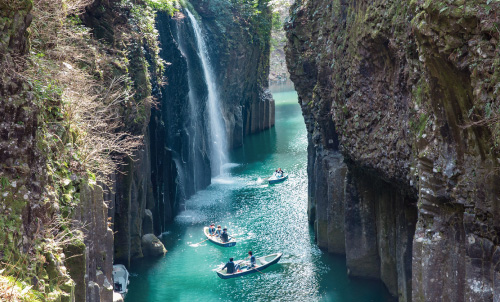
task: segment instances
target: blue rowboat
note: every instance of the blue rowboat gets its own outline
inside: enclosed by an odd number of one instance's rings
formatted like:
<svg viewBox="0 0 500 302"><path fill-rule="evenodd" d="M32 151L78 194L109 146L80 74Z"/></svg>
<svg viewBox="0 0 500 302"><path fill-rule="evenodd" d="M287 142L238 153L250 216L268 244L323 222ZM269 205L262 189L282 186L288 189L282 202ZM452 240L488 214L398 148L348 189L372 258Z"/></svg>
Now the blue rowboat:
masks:
<svg viewBox="0 0 500 302"><path fill-rule="evenodd" d="M204 227L204 233L208 240L217 245L224 247L232 247L236 245L236 240L230 236L229 237L229 242L223 243L219 237L209 235L209 229L208 227Z"/></svg>
<svg viewBox="0 0 500 302"><path fill-rule="evenodd" d="M283 174L283 177L279 177L274 174L268 180L269 184L273 184L285 181L287 178L288 180L288 174L284 173L286 174Z"/></svg>
<svg viewBox="0 0 500 302"><path fill-rule="evenodd" d="M264 269L276 263L281 259L282 253L276 253L265 256L256 258L256 268L249 268L249 262L242 260L235 261L235 263L240 264L240 270L232 274L227 274L226 269L222 270L220 269L216 271L218 276L223 279L228 279L242 276L254 273L260 272Z"/></svg>

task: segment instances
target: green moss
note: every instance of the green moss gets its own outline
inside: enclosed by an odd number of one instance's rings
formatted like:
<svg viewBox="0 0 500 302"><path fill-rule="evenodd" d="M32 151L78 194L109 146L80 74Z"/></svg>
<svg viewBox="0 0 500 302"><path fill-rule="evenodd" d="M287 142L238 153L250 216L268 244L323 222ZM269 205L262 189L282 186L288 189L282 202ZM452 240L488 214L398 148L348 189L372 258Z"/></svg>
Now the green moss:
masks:
<svg viewBox="0 0 500 302"><path fill-rule="evenodd" d="M7 177L0 177L0 185L2 190L6 190L9 185L9 181Z"/></svg>
<svg viewBox="0 0 500 302"><path fill-rule="evenodd" d="M427 126L429 121L429 116L426 114L424 113L420 115L418 123L416 126L416 132L418 136L418 137L422 137Z"/></svg>

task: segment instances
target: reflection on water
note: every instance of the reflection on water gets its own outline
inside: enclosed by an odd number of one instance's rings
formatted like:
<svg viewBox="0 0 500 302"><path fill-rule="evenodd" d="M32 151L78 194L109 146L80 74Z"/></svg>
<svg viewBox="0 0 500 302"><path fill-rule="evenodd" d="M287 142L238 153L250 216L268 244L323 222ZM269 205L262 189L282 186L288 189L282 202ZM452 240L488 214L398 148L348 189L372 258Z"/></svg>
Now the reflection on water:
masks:
<svg viewBox="0 0 500 302"><path fill-rule="evenodd" d="M316 247L306 214L307 200L307 141L305 127L295 91L274 92L276 103L276 128L247 138L243 147L231 153L231 164L225 165L226 173L212 180L212 185L206 190L199 192L186 202L186 209L179 214L162 239L168 251L165 257L154 260L145 260L134 263L130 271L138 276L132 277L127 302L155 301L387 301L391 299L381 282L348 279L346 275L345 258L332 256L324 253ZM239 260L245 257L250 249L257 257L281 251L283 256L280 262L258 274L226 280L219 279L213 269L232 257ZM238 239L237 246L230 248L223 248L204 241L202 227L213 222L229 229L229 233ZM264 181L278 166L289 174L289 179L281 184L269 185Z"/></svg>

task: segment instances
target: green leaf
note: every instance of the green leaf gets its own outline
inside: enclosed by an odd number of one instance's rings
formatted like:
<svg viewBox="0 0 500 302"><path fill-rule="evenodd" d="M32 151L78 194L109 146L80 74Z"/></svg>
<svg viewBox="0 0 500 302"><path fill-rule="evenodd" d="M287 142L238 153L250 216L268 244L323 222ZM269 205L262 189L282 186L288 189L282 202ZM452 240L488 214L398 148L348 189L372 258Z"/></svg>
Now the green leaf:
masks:
<svg viewBox="0 0 500 302"><path fill-rule="evenodd" d="M442 8L439 10L439 13L442 13L448 9L448 7L446 6Z"/></svg>

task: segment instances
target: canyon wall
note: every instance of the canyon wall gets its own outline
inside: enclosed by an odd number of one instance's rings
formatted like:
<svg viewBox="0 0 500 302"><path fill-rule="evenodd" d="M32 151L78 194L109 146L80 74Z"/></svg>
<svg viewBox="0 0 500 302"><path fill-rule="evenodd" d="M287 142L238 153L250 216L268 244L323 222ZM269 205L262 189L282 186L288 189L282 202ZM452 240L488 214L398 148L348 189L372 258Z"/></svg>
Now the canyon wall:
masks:
<svg viewBox="0 0 500 302"><path fill-rule="evenodd" d="M498 213L499 199L499 74L500 56L498 22L499 3L494 1L314 1L298 0L292 7L290 21L285 25L288 41L286 52L289 71L298 93L308 131L309 217L315 228L318 245L331 252L346 254L349 275L381 279L392 294L403 301L496 301L500 297L498 278L499 224L494 218Z"/></svg>
<svg viewBox="0 0 500 302"><path fill-rule="evenodd" d="M206 31L211 61L214 66L220 88L220 95L226 129L228 134L228 144L231 149L242 145L244 137L250 134L256 133L274 126L275 121L274 102L268 88L270 50L271 20L271 10L267 1L261 0L256 2L257 7L248 9L246 4L238 4L225 0L212 1L196 0L191 2L197 12Z"/></svg>

